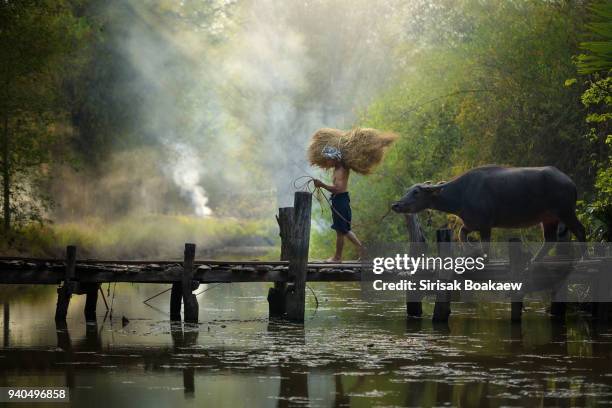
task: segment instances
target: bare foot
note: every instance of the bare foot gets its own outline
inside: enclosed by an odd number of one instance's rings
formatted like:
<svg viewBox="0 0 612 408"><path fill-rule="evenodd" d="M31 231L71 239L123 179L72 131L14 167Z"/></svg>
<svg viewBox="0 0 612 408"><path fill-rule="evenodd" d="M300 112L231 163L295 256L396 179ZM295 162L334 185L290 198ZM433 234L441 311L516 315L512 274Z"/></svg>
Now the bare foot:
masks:
<svg viewBox="0 0 612 408"><path fill-rule="evenodd" d="M366 250L365 246L361 246L359 249L359 255L357 260L360 261L364 261L366 258Z"/></svg>
<svg viewBox="0 0 612 408"><path fill-rule="evenodd" d="M326 260L326 262L342 263L340 262L342 262L341 258L338 258L334 256L335 257L331 257Z"/></svg>

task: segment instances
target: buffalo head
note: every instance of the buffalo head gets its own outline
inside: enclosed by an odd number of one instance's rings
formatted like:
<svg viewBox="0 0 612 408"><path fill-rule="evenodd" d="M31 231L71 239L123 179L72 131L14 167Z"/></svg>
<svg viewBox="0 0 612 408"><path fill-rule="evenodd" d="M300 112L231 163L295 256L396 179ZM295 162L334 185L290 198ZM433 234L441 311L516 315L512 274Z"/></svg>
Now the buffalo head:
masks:
<svg viewBox="0 0 612 408"><path fill-rule="evenodd" d="M416 213L431 207L432 200L437 193L442 189L443 185L441 184L433 185L429 182L416 184L409 188L403 197L398 201L392 204L391 209L398 213Z"/></svg>

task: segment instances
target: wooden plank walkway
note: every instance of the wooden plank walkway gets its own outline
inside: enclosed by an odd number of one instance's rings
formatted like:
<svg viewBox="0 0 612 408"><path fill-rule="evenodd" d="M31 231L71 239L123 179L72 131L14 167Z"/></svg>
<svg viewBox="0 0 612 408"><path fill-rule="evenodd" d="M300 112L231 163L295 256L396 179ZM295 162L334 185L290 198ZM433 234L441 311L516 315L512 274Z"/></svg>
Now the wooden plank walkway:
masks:
<svg viewBox="0 0 612 408"><path fill-rule="evenodd" d="M101 260L77 260L70 281L74 283L73 293L88 293L80 288L110 282L165 284L181 285L184 273L183 262L176 260L139 261ZM195 260L193 266L192 280L200 284L254 282L291 282L288 261L245 261ZM1 257L0 262L0 284L39 284L58 285L66 282L67 261L58 259L15 258ZM583 260L574 260L559 258L550 258L530 265L529 269L531 276L536 278L542 287L561 280L571 271L573 282L582 279L591 280L612 264L612 257L599 257ZM309 262L307 266L306 282L358 282L365 278L364 274L372 265L354 262L341 263ZM460 277L475 280L507 281L516 277L510 262L488 262L485 269L477 272L465 273ZM92 312L95 317L95 307Z"/></svg>
<svg viewBox="0 0 612 408"><path fill-rule="evenodd" d="M201 283L274 282L268 293L271 317L281 317L298 322L304 322L305 288L307 282L348 282L369 281L383 277L371 274L371 264L356 262L333 263L308 261L310 229L311 194L297 191L293 206L279 209L278 221L281 239L281 261L195 260L195 244L186 242L183 260L112 260L78 259L77 247L67 246L66 259L0 258L0 284L60 284L55 318L59 321L65 320L72 294L86 294L85 317L95 321L97 300L100 284L110 282L173 284L170 299L170 320L181 320L181 303L184 311L184 322L198 323L198 305L194 292ZM520 321L524 293L553 288L553 299L563 299L570 280L590 282L591 289L597 292L599 299L611 297L612 288L607 275L612 268L612 257L603 256L579 260L568 257L556 257L533 263L529 261L530 254L522 249L521 240L513 239L508 245L509 261L489 261L481 271L471 271L455 277L479 281L510 281L519 279L527 283L527 289L511 299L513 306L512 319ZM437 291L433 320L448 321L451 300L450 291ZM437 230L438 256L450 256L452 235L449 229ZM407 296L407 315L420 317L422 313L421 304L423 293ZM447 275L420 270L414 278L450 280ZM425 241L423 236L417 239L411 237L410 255L419 255ZM565 316L564 303L553 300L554 314ZM601 306L597 313L601 316L612 316L612 306ZM409 225L420 228L416 218Z"/></svg>
<svg viewBox="0 0 612 408"><path fill-rule="evenodd" d="M177 260L127 260L98 260L89 259L76 261L74 280L85 283L127 282L132 283L172 283L181 281L183 272L183 263ZM288 273L289 261L245 261L195 260L193 279L203 283L260 282L286 282L290 280ZM14 257L0 257L0 284L60 284L65 278L66 261L58 259L45 259ZM330 263L319 261L310 261L307 266L307 281L316 282L326 282L361 281L363 270L371 268L371 264L358 262ZM551 258L532 264L531 268L534 274L542 274L541 278L548 274L556 275L559 270L571 268L573 277L587 277L598 272L602 266L611 262L611 257L598 257L578 261L560 258ZM503 280L513 276L508 262L502 261L489 262L483 271L475 271L464 275L475 280Z"/></svg>
<svg viewBox="0 0 612 408"><path fill-rule="evenodd" d="M183 262L165 260L153 261L83 260L76 262L74 280L83 283L127 282L136 283L172 283L181 281L183 273ZM289 282L289 261L239 261L195 260L193 279L203 283L260 282ZM65 279L66 261L54 259L16 258L0 258L0 284L58 284ZM354 262L337 264L320 262L310 262L307 268L307 281L360 281L363 264Z"/></svg>

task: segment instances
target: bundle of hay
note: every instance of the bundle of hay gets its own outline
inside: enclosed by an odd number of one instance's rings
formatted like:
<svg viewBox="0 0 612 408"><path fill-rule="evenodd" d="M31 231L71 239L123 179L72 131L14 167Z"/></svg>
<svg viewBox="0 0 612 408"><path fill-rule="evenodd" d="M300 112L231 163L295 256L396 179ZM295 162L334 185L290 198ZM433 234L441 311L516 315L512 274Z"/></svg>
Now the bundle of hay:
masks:
<svg viewBox="0 0 612 408"><path fill-rule="evenodd" d="M327 146L331 146L340 150L343 164L347 167L361 174L369 174L382 161L386 148L390 146L397 138L396 134L382 132L378 130L369 128L358 128L345 132L341 130L329 128L324 128L317 131L312 137L308 150L308 156L311 164L322 168L330 168L334 166L333 162L323 154L323 149Z"/></svg>

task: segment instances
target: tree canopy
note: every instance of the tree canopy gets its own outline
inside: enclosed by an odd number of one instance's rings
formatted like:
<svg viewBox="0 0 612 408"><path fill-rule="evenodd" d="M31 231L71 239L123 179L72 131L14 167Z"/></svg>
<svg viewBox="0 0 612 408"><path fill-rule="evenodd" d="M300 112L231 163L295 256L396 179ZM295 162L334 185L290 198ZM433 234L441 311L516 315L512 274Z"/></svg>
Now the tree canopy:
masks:
<svg viewBox="0 0 612 408"><path fill-rule="evenodd" d="M612 51L612 6L609 1L472 0L356 1L196 1L74 0L10 1L0 2L0 132L3 230L18 229L32 221L73 220L96 216L107 220L133 215L180 214L254 218L271 217L277 205L286 205L294 188L292 181L302 175L324 176L306 166L305 150L309 137L317 128L365 126L396 132L400 137L377 172L367 177L353 176L351 183L356 220L366 241L406 239L399 217L380 218L409 185L427 180L448 180L475 166L492 163L517 166L556 166L573 178L579 187L581 217L589 226L592 239L610 239L612 186L610 119ZM314 253L331 241L325 214L316 220ZM429 223L432 229L454 221L436 213Z"/></svg>

